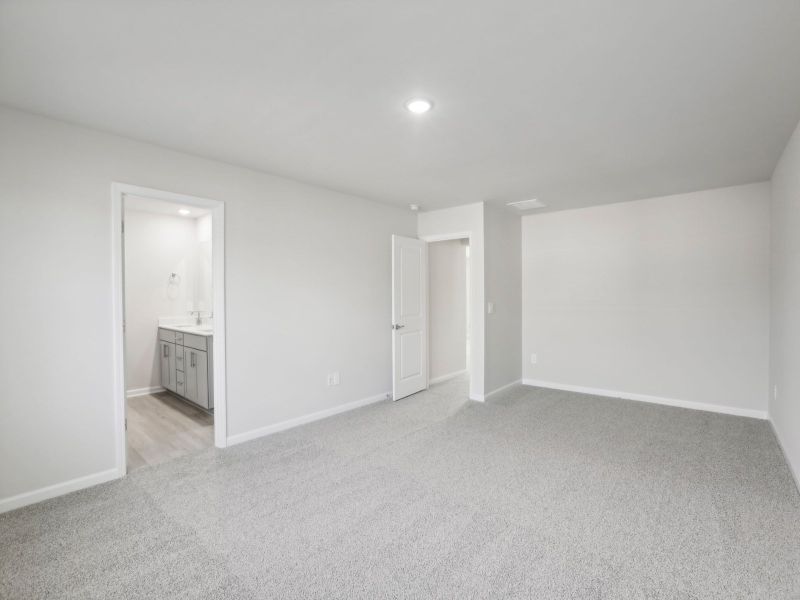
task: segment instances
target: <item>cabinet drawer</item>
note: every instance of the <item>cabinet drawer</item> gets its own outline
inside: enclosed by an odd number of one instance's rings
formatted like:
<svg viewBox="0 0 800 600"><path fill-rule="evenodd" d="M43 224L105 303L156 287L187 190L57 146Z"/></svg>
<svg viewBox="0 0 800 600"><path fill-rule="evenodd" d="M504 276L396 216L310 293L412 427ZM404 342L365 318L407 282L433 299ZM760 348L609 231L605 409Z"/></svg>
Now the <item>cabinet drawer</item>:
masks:
<svg viewBox="0 0 800 600"><path fill-rule="evenodd" d="M176 332L171 330L163 329L159 328L158 332L159 334L159 339L162 341L174 343L175 341Z"/></svg>
<svg viewBox="0 0 800 600"><path fill-rule="evenodd" d="M183 334L183 342L184 346L204 351L207 350L207 341L206 337L187 333Z"/></svg>
<svg viewBox="0 0 800 600"><path fill-rule="evenodd" d="M183 386L185 382L185 373L181 370L177 370L176 373L176 379L177 383L179 386Z"/></svg>
<svg viewBox="0 0 800 600"><path fill-rule="evenodd" d="M181 380L179 380L176 384L176 393L180 395L185 397L185 383Z"/></svg>
<svg viewBox="0 0 800 600"><path fill-rule="evenodd" d="M176 344L184 344L184 334L179 332L175 332L175 340Z"/></svg>

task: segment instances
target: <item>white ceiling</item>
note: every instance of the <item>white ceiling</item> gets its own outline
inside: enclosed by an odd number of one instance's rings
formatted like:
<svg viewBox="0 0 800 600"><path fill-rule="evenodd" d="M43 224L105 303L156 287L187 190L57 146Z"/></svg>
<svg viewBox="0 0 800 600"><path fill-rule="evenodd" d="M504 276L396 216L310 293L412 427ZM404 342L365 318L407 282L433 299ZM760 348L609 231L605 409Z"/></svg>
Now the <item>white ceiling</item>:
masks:
<svg viewBox="0 0 800 600"><path fill-rule="evenodd" d="M284 1L0 0L0 103L202 155L389 202L417 203L426 209L484 200L502 202L537 197L553 209L590 205L768 179L800 115L800 3L796 0L507 0L306 0ZM421 118L405 111L402 103L418 94L435 100L435 109Z"/></svg>

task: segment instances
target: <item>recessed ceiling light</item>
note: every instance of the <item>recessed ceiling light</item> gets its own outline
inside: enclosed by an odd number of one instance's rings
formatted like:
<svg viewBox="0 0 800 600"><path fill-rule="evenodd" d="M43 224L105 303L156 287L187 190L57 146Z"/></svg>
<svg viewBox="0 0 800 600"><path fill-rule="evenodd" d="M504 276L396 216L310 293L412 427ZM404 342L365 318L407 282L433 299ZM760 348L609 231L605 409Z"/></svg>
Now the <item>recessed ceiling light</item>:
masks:
<svg viewBox="0 0 800 600"><path fill-rule="evenodd" d="M420 208L418 204L409 204L409 208L410 210L415 212L419 211L419 207Z"/></svg>
<svg viewBox="0 0 800 600"><path fill-rule="evenodd" d="M528 210L533 209L542 208L546 207L546 204L537 199L529 199L525 200L512 202L507 203L507 207L508 206L515 208L519 210Z"/></svg>
<svg viewBox="0 0 800 600"><path fill-rule="evenodd" d="M415 114L423 114L431 110L433 103L429 100L421 98L415 98L406 102L405 107L411 112Z"/></svg>
<svg viewBox="0 0 800 600"><path fill-rule="evenodd" d="M188 209L182 208L178 210L178 213L183 216L185 216L189 215L191 211Z"/></svg>

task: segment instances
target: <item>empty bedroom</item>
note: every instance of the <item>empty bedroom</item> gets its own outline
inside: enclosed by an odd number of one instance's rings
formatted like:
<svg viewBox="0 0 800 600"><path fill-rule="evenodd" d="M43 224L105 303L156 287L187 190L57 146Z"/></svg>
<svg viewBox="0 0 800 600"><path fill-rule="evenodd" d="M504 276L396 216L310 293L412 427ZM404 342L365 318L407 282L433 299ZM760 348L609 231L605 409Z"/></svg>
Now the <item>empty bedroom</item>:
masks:
<svg viewBox="0 0 800 600"><path fill-rule="evenodd" d="M800 4L795 0L560 1L266 1L0 0L0 600L147 598L296 599L798 600L800 591Z"/></svg>

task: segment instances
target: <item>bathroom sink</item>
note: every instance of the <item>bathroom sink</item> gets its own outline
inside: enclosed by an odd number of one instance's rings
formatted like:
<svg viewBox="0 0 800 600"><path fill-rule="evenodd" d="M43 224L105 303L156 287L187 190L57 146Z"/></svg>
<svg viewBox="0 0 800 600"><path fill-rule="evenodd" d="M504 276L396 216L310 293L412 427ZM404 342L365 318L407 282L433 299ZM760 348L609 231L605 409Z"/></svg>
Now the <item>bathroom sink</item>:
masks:
<svg viewBox="0 0 800 600"><path fill-rule="evenodd" d="M194 331L200 333L213 333L213 327L206 326L188 325L172 325L171 328L190 331Z"/></svg>

